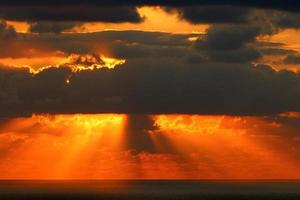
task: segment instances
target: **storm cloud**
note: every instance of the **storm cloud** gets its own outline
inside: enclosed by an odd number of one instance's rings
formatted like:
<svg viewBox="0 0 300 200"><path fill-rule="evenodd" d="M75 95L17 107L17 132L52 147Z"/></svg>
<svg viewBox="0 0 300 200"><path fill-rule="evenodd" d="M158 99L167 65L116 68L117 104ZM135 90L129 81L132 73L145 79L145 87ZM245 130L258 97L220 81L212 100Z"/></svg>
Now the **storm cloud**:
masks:
<svg viewBox="0 0 300 200"><path fill-rule="evenodd" d="M220 6L216 5L218 6L195 6L173 7L166 7L165 10L169 12L177 12L180 18L185 20L193 24L206 23L243 23L248 22L251 13L251 9L242 7L226 6L227 5ZM211 14L214 13L213 15Z"/></svg>
<svg viewBox="0 0 300 200"><path fill-rule="evenodd" d="M78 27L82 24L78 22L47 22L39 21L41 22L36 22L30 23L29 32L36 33L60 33L65 31L69 31L76 27Z"/></svg>
<svg viewBox="0 0 300 200"><path fill-rule="evenodd" d="M98 21L101 22L106 22L115 23L126 22L139 23L144 19L139 15L136 7L128 6L111 7L95 6L91 6L69 5L56 7L48 7L44 5L39 6L35 4L32 4L28 6L18 6L18 4L14 5L13 7L9 6L1 6L0 2L0 17L6 20L23 21L37 22L42 21L53 21L57 22L62 21L62 22L67 21L92 22Z"/></svg>
<svg viewBox="0 0 300 200"><path fill-rule="evenodd" d="M0 16L6 20L30 21L30 33L18 33L4 21L0 23L0 40L4 43L0 47L0 58L34 58L52 55L68 57L73 54L77 56L72 62L49 67L33 75L28 67L3 65L0 70L0 103L1 115L29 115L33 113L106 113L151 114L177 113L190 114L266 115L292 111L300 111L300 74L285 70L277 71L270 66L258 64L258 60L268 53L258 40L259 36L269 36L289 27L297 27L297 23L291 22L285 27L283 21L297 14L288 12L298 10L297 4L289 7L289 1L285 1L285 6L278 1L270 3L258 1L171 1L167 2L149 1L94 1L74 2L73 6L68 6L65 1L60 1L58 10L55 6L56 1L14 1L0 3ZM137 7L143 5L161 5L171 12L175 9L180 18L194 24L209 23L209 27L205 33L173 33L130 30L122 31L105 31L82 33L60 33L69 30L84 22L94 21L111 22L142 22L143 17L139 15ZM91 70L74 71L70 65L75 64L87 66L95 64L103 66L104 62L99 55L109 55L118 59L125 59L126 63L113 69L104 68ZM255 9L255 17L251 16L254 12L252 8L271 8L285 11L271 10L260 12ZM284 48L273 46L271 52ZM286 62L295 62L295 59L287 58ZM28 2L37 4L31 6ZM90 59L86 60L86 54ZM291 18L294 22L296 17Z"/></svg>
<svg viewBox="0 0 300 200"><path fill-rule="evenodd" d="M125 64L113 69L103 69L73 72L67 67L45 69L37 75L31 75L28 71L5 68L1 69L1 75L0 79L1 85L0 106L2 115L10 115L24 113L130 113L150 114L173 113L204 114L253 115L273 114L291 111L300 111L300 74L284 71L277 72L268 66L256 66L249 64L220 64L216 63L206 64L183 64L171 62L136 60ZM65 83L68 78L70 83Z"/></svg>
<svg viewBox="0 0 300 200"><path fill-rule="evenodd" d="M130 5L134 6L153 5L176 6L184 6L207 5L225 5L242 6L263 8L280 9L284 10L299 11L300 9L300 3L296 0L284 0L286 1L278 0L269 1L251 0L246 0L242 1L238 0L189 0L184 1L178 0L104 0L100 1L94 0L89 0L83 1L79 0L75 0L71 2L78 5L108 5L112 6L121 5ZM61 5L69 5L70 2L66 0L47 0L49 1L31 0L26 1L20 0L5 0L1 1L0 5L4 6L19 5L25 6L28 5L54 6Z"/></svg>

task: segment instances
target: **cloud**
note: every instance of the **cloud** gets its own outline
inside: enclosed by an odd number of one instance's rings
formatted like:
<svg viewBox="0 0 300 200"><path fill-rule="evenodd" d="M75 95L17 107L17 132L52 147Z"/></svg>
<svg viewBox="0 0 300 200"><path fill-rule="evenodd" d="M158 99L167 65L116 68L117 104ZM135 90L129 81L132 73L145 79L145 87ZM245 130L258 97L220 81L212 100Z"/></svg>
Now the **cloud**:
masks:
<svg viewBox="0 0 300 200"><path fill-rule="evenodd" d="M99 56L95 55L91 54L93 55L72 55L69 63L67 64L70 65L77 65L84 66L101 65L105 65L105 63Z"/></svg>
<svg viewBox="0 0 300 200"><path fill-rule="evenodd" d="M79 4L74 4L72 1L72 5L59 6L55 6L39 5L34 3L30 5L23 6L19 6L17 2L14 6L2 6L0 2L0 17L6 20L23 21L36 22L45 21L64 22L68 21L85 22L103 22L116 23L127 22L138 23L143 21L143 18L139 14L136 7L132 6L116 6L112 7L98 6L82 6Z"/></svg>
<svg viewBox="0 0 300 200"><path fill-rule="evenodd" d="M96 70L89 70L73 72L67 67L46 69L38 74L33 76L26 71L2 69L0 81L2 82L0 100L1 115L9 115L24 113L128 113L154 114L169 113L204 114L253 115L273 114L291 111L300 111L300 76L296 73L285 71L278 72L267 66L254 66L250 64L235 64L213 63L192 64L180 63L176 60L141 60L129 61L114 69L103 68ZM65 83L68 78L69 84Z"/></svg>
<svg viewBox="0 0 300 200"><path fill-rule="evenodd" d="M7 43L0 52L0 57L11 57L15 58L56 55L61 57L63 55L67 57L71 54L88 54L93 55L98 54L124 59L139 59L143 58L170 59L185 59L187 63L196 62L216 62L243 63L255 61L262 57L263 50L266 48L257 39L258 36L267 34L260 24L258 25L250 24L246 25L240 24L215 24L210 27L205 34L194 33L188 34L176 34L160 32L132 31L105 31L89 33L48 34L18 34L18 37L12 42ZM190 41L189 38L199 38L195 41ZM273 52L281 47L273 47ZM25 50L30 48L30 51Z"/></svg>
<svg viewBox="0 0 300 200"><path fill-rule="evenodd" d="M183 19L193 24L205 23L210 24L218 23L219 24L241 24L260 25L262 30L264 28L266 33L271 34L277 33L281 30L291 28L297 29L300 28L300 15L298 12L294 12L275 10L257 9L245 7L240 7L226 6L201 6L175 7L168 7L166 10L176 11L181 19Z"/></svg>
<svg viewBox="0 0 300 200"><path fill-rule="evenodd" d="M286 71L276 71L268 66L256 66L250 63L262 57L261 50L266 47L256 40L258 36L274 33L263 20L256 23L240 24L212 24L205 34L176 34L157 32L133 31L107 31L88 33L46 34L16 33L14 29L3 22L0 28L0 37L6 45L0 46L0 56L18 58L39 56L55 54L66 56L78 53L78 57L62 66L52 66L35 75L31 74L26 68L16 69L1 67L0 80L1 84L0 101L1 115L29 115L33 113L108 113L150 114L173 113L247 115L261 115L300 110L300 81L299 74ZM92 70L74 71L71 66L76 64L87 66L95 64L103 65L103 61L96 56L103 54L118 58L127 59L126 63L113 69L104 68ZM44 32L52 32L53 27L50 23L50 28L46 27ZM283 47L269 44L274 49ZM188 39L192 37L197 37L196 42Z"/></svg>
<svg viewBox="0 0 300 200"><path fill-rule="evenodd" d="M17 35L17 34L14 28L13 27L8 25L5 21L1 20L0 21L0 40L9 40L16 37Z"/></svg>
<svg viewBox="0 0 300 200"><path fill-rule="evenodd" d="M255 60L261 57L259 50L255 45L257 36L261 34L259 26L233 25L214 25L209 28L207 34L177 34L158 32L132 31L106 31L90 33L49 34L19 34L20 37L13 42L8 43L5 48L11 51L0 51L0 57L26 57L43 56L41 53L45 53L44 56L49 56L49 54L60 54L64 54L67 56L71 54L102 54L124 59L156 58L163 59L186 59L186 62L204 61L241 62L247 62ZM195 42L188 40L192 37L196 37L199 39ZM31 49L27 52L25 48ZM191 56L198 59L191 59Z"/></svg>
<svg viewBox="0 0 300 200"><path fill-rule="evenodd" d="M214 25L209 28L205 37L197 40L194 46L197 50L204 53L209 59L213 61L228 62L249 62L257 59L261 57L259 50L254 45L256 42L256 37L261 34L261 30L258 26L242 25L221 25L217 24L219 25Z"/></svg>
<svg viewBox="0 0 300 200"><path fill-rule="evenodd" d="M65 31L69 31L76 27L78 27L83 24L76 22L47 22L41 21L43 22L34 22L30 23L29 31L33 33L60 33Z"/></svg>
<svg viewBox="0 0 300 200"><path fill-rule="evenodd" d="M286 55L291 53L295 53L295 51L294 50L290 50L278 48L271 48L265 47L267 48L261 48L260 51L261 52L265 55Z"/></svg>
<svg viewBox="0 0 300 200"><path fill-rule="evenodd" d="M253 61L257 60L262 57L262 55L257 49L253 48L239 48L241 49L231 50L209 50L205 52L209 57L210 60L215 61L224 62L235 63L244 63Z"/></svg>
<svg viewBox="0 0 300 200"><path fill-rule="evenodd" d="M159 129L154 125L154 121L150 116L146 115L141 115L131 114L127 116L126 125L126 131L125 131L128 143L129 143L127 148L131 150L134 150L139 153L144 151L145 152L156 152L157 150L154 145L149 133L150 131L154 131Z"/></svg>
<svg viewBox="0 0 300 200"><path fill-rule="evenodd" d="M192 44L188 41L188 37L199 36L199 34L176 34L157 32L131 31L100 31L102 32L86 33L54 34L18 34L19 37L9 42L4 46L0 46L0 53L0 57L23 57L42 56L41 53L43 53L47 56L54 54L59 54L63 53L67 54L95 54L104 53L116 55L122 58L135 57L139 57L139 55L144 53L149 57L152 53L157 54L162 51L162 55L178 53L185 47L187 47Z"/></svg>
<svg viewBox="0 0 300 200"><path fill-rule="evenodd" d="M260 33L260 31L259 27L254 26L242 25L216 25L212 27L207 31L207 35L204 44L208 49L223 50L228 50L237 49L243 47L248 43L254 42L256 38Z"/></svg>
<svg viewBox="0 0 300 200"><path fill-rule="evenodd" d="M266 34L270 35L275 34L285 29L291 28L296 29L300 28L299 18L300 20L300 14L296 12L282 11L276 10L258 9L246 7L233 6L224 4L226 5L200 6L193 6L171 7L166 7L165 9L167 12L176 13L180 19L185 20L192 24L210 24L217 25L215 24L238 25L244 25L255 26L260 27L260 31L262 34Z"/></svg>
<svg viewBox="0 0 300 200"><path fill-rule="evenodd" d="M184 1L178 0L104 0L100 1L94 0L88 0L84 1L78 0L73 0L72 3L73 4L84 6L90 5L95 6L100 5L104 6L129 5L135 6L150 5L176 6L184 6L207 5L225 5L242 6L263 8L267 8L283 10L298 11L300 10L300 3L296 0L289 0L283 1L279 0L273 1L248 0L241 1L239 0L188 0ZM0 5L5 6L14 6L19 5L25 6L32 5L47 6L70 5L70 2L66 0L54 0L48 1L30 0L26 1L18 0L5 0L1 1Z"/></svg>
<svg viewBox="0 0 300 200"><path fill-rule="evenodd" d="M298 138L298 136L300 129L300 120L299 113L286 113L282 114L273 116L269 116L265 117L266 120L274 124L275 123L279 124L281 126L277 126L277 128L274 128L269 131L271 135L271 133L276 134L282 137L290 137L296 139ZM300 141L295 141L293 142L298 143L297 145L299 145L299 142Z"/></svg>
<svg viewBox="0 0 300 200"><path fill-rule="evenodd" d="M176 8L172 7L168 7L167 6L166 11L173 12L177 12L180 18L186 20L191 23L193 24L206 23L210 24L211 23L243 23L248 22L250 14L251 14L251 9L242 7L224 6L220 6L216 5L218 6L194 6L178 7Z"/></svg>
<svg viewBox="0 0 300 200"><path fill-rule="evenodd" d="M294 65L300 64L300 55L296 54L290 54L288 55L287 55L283 62L286 64L296 64Z"/></svg>
<svg viewBox="0 0 300 200"><path fill-rule="evenodd" d="M300 14L298 13L282 12L276 11L278 12L274 12L270 15L272 16L271 19L273 23L281 29L294 28L298 29L299 27L300 29Z"/></svg>
<svg viewBox="0 0 300 200"><path fill-rule="evenodd" d="M276 22L280 27L298 26L297 20L298 18L295 12L300 10L300 5L296 0L264 2L257 0L247 1L229 0L231 1L219 0L206 0L194 1L196 0L180 1L175 0L165 1L158 0L156 1L142 0L126 1L112 0L98 1L94 0L82 1L76 0L71 3L65 0L61 1L56 0L48 1L29 0L29 1L14 0L10 1L5 0L0 2L0 17L6 20L22 21L26 21L35 23L39 23L43 21L48 22L97 22L120 23L125 22L138 23L142 22L144 18L138 13L137 7L142 6L163 6L168 10L176 10L181 18L186 20L193 24L202 23L246 23L253 13L254 8L260 8L287 11L285 12L278 12ZM291 11L294 13L289 13Z"/></svg>

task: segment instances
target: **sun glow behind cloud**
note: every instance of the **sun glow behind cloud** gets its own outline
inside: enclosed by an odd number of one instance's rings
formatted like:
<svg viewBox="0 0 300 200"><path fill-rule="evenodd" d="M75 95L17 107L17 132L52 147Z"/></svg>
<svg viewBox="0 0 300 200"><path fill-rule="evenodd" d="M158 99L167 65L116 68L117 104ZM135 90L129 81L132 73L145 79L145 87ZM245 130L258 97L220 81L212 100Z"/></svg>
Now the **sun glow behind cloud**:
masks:
<svg viewBox="0 0 300 200"><path fill-rule="evenodd" d="M106 23L100 22L82 23L72 29L65 32L65 33L69 33L76 32L81 33L94 32L106 30L139 30L168 32L179 33L204 32L210 26L206 24L202 24L194 25L180 19L179 18L176 13L170 13L166 12L159 6L144 6L138 8L139 14L144 17L144 21L140 23ZM26 22L8 21L8 24L13 26L18 32L22 32L24 33L28 32L30 28L30 24ZM161 18L169 22L167 23L161 23Z"/></svg>
<svg viewBox="0 0 300 200"><path fill-rule="evenodd" d="M156 152L138 151L128 146L130 138L126 136L127 126L129 118L125 115L110 114L92 115L78 115L37 115L27 118L18 118L7 120L1 123L0 132L0 179L88 179L92 178L103 179L189 179L197 178L212 179L285 179L300 178L299 158L295 152L300 152L292 144L278 137L268 135L267 128L280 126L256 117L240 117L218 116L166 115L152 116L156 129L147 131L156 149Z"/></svg>
<svg viewBox="0 0 300 200"><path fill-rule="evenodd" d="M49 57L48 59L42 58L33 58L25 59L27 58L15 59L10 58L6 59L0 59L0 63L11 67L20 68L28 68L31 74L37 74L41 72L46 69L56 67L56 68L63 67L70 67L73 72L76 72L86 70L94 70L102 68L106 68L111 69L115 68L116 66L124 64L127 61L124 59L118 59L109 57L102 55L96 55L86 54L80 55L76 54L72 54L68 56L56 57Z"/></svg>

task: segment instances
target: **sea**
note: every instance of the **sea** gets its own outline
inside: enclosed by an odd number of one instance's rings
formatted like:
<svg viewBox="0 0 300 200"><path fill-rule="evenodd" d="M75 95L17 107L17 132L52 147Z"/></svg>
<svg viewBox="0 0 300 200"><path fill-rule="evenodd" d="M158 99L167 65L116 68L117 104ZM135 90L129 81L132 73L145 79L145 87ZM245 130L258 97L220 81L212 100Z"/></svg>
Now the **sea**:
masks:
<svg viewBox="0 0 300 200"><path fill-rule="evenodd" d="M122 199L127 200L170 199L174 200L185 199L210 200L291 200L300 200L300 181L280 180L261 180L257 181L249 180L163 180L50 180L2 180L0 183L0 200L53 200L97 200Z"/></svg>

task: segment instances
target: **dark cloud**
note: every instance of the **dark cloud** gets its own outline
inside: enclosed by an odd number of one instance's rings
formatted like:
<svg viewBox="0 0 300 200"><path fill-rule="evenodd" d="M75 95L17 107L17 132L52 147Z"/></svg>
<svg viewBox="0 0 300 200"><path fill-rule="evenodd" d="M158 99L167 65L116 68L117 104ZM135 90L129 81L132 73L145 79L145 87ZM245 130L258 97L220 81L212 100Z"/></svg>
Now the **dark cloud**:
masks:
<svg viewBox="0 0 300 200"><path fill-rule="evenodd" d="M257 37L261 35L266 35L265 30L261 25L247 24L249 25L235 24L215 24L208 29L206 34L175 34L159 32L131 31L106 31L90 33L49 34L18 34L18 37L13 41L7 42L6 46L0 47L4 51L0 51L0 57L33 57L44 52L44 56L51 54L63 53L67 56L71 54L96 54L107 53L115 57L125 59L155 58L164 59L185 59L187 63L204 62L209 61L213 62L218 61L222 62L243 63L258 60L262 55L262 51L266 49L266 46L257 41ZM278 49L282 49L282 46L274 48L272 44L268 43L274 50ZM189 38L195 38L199 38L194 42L189 40ZM44 29L52 29L51 26ZM26 51L27 47L31 51ZM24 46L26 48L19 48Z"/></svg>
<svg viewBox="0 0 300 200"><path fill-rule="evenodd" d="M18 6L17 4L14 6L1 6L0 2L0 17L6 20L25 21L35 22L38 21L47 21L64 22L68 21L89 22L93 22L97 21L113 23L127 22L138 23L142 21L142 17L138 13L137 8L132 6L117 6L113 7L93 6L82 6L72 3L72 5L51 7L42 5L40 6L33 4L25 6Z"/></svg>
<svg viewBox="0 0 300 200"><path fill-rule="evenodd" d="M176 9L168 8L165 10L170 11L177 11L181 19L184 19L193 24L204 23L246 23L249 19L249 15L250 17L251 10L247 8L236 7L230 6L192 6L188 7L184 7L174 8Z"/></svg>
<svg viewBox="0 0 300 200"><path fill-rule="evenodd" d="M207 34L176 34L157 32L131 31L107 31L91 33L53 34L31 35L33 34L22 34L14 43L10 43L5 46L5 50L9 47L10 51L4 51L0 52L0 56L5 57L30 57L35 55L31 52L62 52L67 55L72 54L98 54L107 51L115 57L125 59L155 58L166 59L186 59L187 62L195 62L195 59L190 59L189 57L199 58L203 61L207 60L227 62L246 62L258 59L261 55L259 51L255 46L257 36L261 34L260 30L258 26L235 25L215 25L209 28ZM190 37L199 37L196 43L189 41ZM24 50L21 46L25 46L31 49L31 51Z"/></svg>
<svg viewBox="0 0 300 200"><path fill-rule="evenodd" d="M283 62L286 64L293 64L297 65L295 64L300 64L300 55L298 54L289 54L284 60Z"/></svg>
<svg viewBox="0 0 300 200"><path fill-rule="evenodd" d="M290 111L300 111L300 78L299 74L286 71L277 72L268 66L260 66L217 63L193 64L179 63L175 61L152 60L141 59L129 62L112 70L106 69L80 71L75 73L68 68L50 68L34 76L25 71L7 70L1 71L1 95L0 102L1 115L16 113L140 113L144 114L161 113L215 114L246 115L259 115L279 113ZM67 79L71 80L69 84L65 83Z"/></svg>
<svg viewBox="0 0 300 200"><path fill-rule="evenodd" d="M161 45L148 45L136 43L137 44L120 43L116 42L113 46L113 51L115 56L119 58L132 59L144 57L145 58L149 57L156 58L171 58L175 59L178 58L182 58L183 56L187 56L191 53L193 53L193 49L189 48L189 46L179 46L167 45L169 46Z"/></svg>
<svg viewBox="0 0 300 200"><path fill-rule="evenodd" d="M265 117L265 119L274 124L275 123L282 125L274 129L269 132L271 133L286 137L290 136L291 137L298 136L298 135L300 131L300 117L298 116L293 117L286 115L282 114L282 115L269 116ZM284 135L281 133L285 133Z"/></svg>
<svg viewBox="0 0 300 200"><path fill-rule="evenodd" d="M214 61L229 62L247 62L251 61L256 60L261 57L259 50L253 45L256 41L256 37L261 34L261 30L258 26L242 25L214 25L209 28L206 35L203 39L198 39L195 44L195 48L204 53L209 59Z"/></svg>
<svg viewBox="0 0 300 200"><path fill-rule="evenodd" d="M207 48L209 49L220 50L229 50L241 48L250 43L255 41L257 36L261 33L259 27L254 26L240 25L216 25L211 27L210 27L207 32L205 40L203 45Z"/></svg>
<svg viewBox="0 0 300 200"><path fill-rule="evenodd" d="M126 116L125 131L125 135L127 143L126 150L130 150L133 153L149 152L152 153L167 153L169 154L178 153L174 147L164 134L162 134L158 127L155 123L153 116L142 114L130 114ZM155 134L156 140L159 140L161 145L163 145L164 149L158 149L152 137L151 139L151 134Z"/></svg>
<svg viewBox="0 0 300 200"><path fill-rule="evenodd" d="M242 63L254 61L262 57L262 54L257 49L253 48L238 48L240 49L230 50L205 50L206 55L208 55L210 60L214 61L225 62L238 63Z"/></svg>
<svg viewBox="0 0 300 200"><path fill-rule="evenodd" d="M192 44L188 41L188 37L199 36L199 34L176 34L157 32L131 31L101 31L103 32L87 33L53 34L19 34L19 37L3 46L0 46L0 50L3 49L0 53L0 57L30 57L39 55L44 52L62 52L66 54L98 54L107 51L111 51L112 54L122 58L128 58L139 57L142 55L147 56L153 56L161 54L161 56L169 55L174 57L180 55L184 49ZM27 52L26 48L32 50ZM49 53L44 55L49 56Z"/></svg>
<svg viewBox="0 0 300 200"><path fill-rule="evenodd" d="M60 33L65 31L69 31L76 27L78 27L82 24L81 23L75 22L47 22L41 21L43 22L34 22L30 23L29 31L33 33Z"/></svg>
<svg viewBox="0 0 300 200"><path fill-rule="evenodd" d="M156 149L154 144L150 136L149 132L152 131L158 130L158 127L155 126L153 121L150 116L146 115L143 115L131 114L127 116L126 125L126 129L125 133L126 133L127 140L129 143L127 148L131 150L135 150L137 152L144 152L142 151L149 152L156 152Z"/></svg>
<svg viewBox="0 0 300 200"><path fill-rule="evenodd" d="M296 53L296 51L291 49L287 49L285 48L285 44L281 43L272 42L266 41L257 41L255 45L258 50L264 55L281 55L285 56L291 54Z"/></svg>
<svg viewBox="0 0 300 200"><path fill-rule="evenodd" d="M260 27L260 32L263 34L268 34L270 35L275 34L285 29L292 28L296 29L300 28L300 14L296 12L281 11L275 10L256 9L245 7L228 6L225 5L221 6L215 5L213 6L199 6L167 7L164 9L168 12L174 12L178 14L179 18L188 21L189 23L196 24L206 23L207 24L241 24Z"/></svg>
<svg viewBox="0 0 300 200"><path fill-rule="evenodd" d="M145 5L157 5L164 6L167 11L174 11L178 12L180 18L184 19L194 24L201 23L248 23L256 9L251 8L267 8L274 9L269 12L277 12L270 15L274 18L273 22L282 28L299 27L298 19L300 15L295 12L288 11L300 11L300 4L295 0L286 1L284 2L279 0L270 2L253 1L242 1L232 0L228 1L220 0L216 0L210 1L206 0L198 1L194 0L188 1L178 1L174 0L166 1L148 1L144 0L126 1L98 1L94 0L82 1L77 0L72 2L52 0L53 1L40 1L34 0L26 1L15 0L11 1L0 1L0 17L4 19L9 20L36 22L46 21L63 22L69 21L74 22L107 22L114 23L127 22L138 23L143 21L143 17L139 15L137 7ZM273 10L283 10L282 12ZM48 24L48 29L52 30ZM53 30L61 29L57 27Z"/></svg>
<svg viewBox="0 0 300 200"><path fill-rule="evenodd" d="M258 28L260 33L266 35L272 35L277 33L285 29L291 28L296 29L300 28L300 14L296 12L281 11L275 10L269 10L253 9L245 7L221 6L216 5L214 6L199 6L177 7L168 7L164 9L168 12L177 12L179 18L183 19L193 24L199 24L203 23L212 24L241 24L252 27L255 26Z"/></svg>
<svg viewBox="0 0 300 200"><path fill-rule="evenodd" d="M250 25L222 25L218 24L210 27L206 34L175 34L159 32L129 31L106 31L91 33L48 34L20 34L20 37L13 43L11 42L5 46L5 50L9 47L10 51L4 51L0 52L0 56L5 57L28 57L35 56L32 52L53 52L51 53L61 52L67 55L74 54L98 54L108 52L115 57L125 59L155 58L164 59L185 59L188 63L209 61L232 62L247 62L256 60L262 56L260 52L261 47L256 39L258 36L263 34L260 26ZM198 38L197 42L189 41L189 38L194 38ZM25 46L32 51L27 51L21 46Z"/></svg>
<svg viewBox="0 0 300 200"><path fill-rule="evenodd" d="M6 20L37 22L45 21L64 22L68 21L77 22L103 22L116 23L127 22L138 23L143 21L143 17L139 15L136 7L146 5L158 5L163 6L168 10L176 10L181 18L195 24L200 23L247 23L253 12L253 8L268 8L278 10L283 10L288 12L278 12L275 22L282 27L293 27L298 26L298 14L294 13L290 13L287 11L300 11L300 5L296 0L264 2L257 0L253 1L242 1L232 0L228 1L220 0L215 0L211 1L205 0L195 1L197 0L183 1L172 0L168 1L148 1L144 0L126 1L98 1L94 0L82 1L77 0L72 2L55 0L47 1L29 0L31 1L12 0L14 1L0 1L0 17ZM57 26L54 30L60 29Z"/></svg>
<svg viewBox="0 0 300 200"><path fill-rule="evenodd" d="M273 114L290 111L300 111L300 78L299 74L286 71L276 71L267 66L255 66L249 63L258 59L261 55L259 43L256 37L272 33L260 20L259 23L239 24L215 24L210 27L206 34L175 34L156 32L130 31L107 31L92 33L51 34L26 34L16 33L14 29L3 22L0 27L0 35L5 44L0 47L0 56L5 57L23 57L38 56L33 52L58 52L68 55L75 53L78 57L63 66L46 69L35 75L30 74L26 69L11 69L3 67L0 72L0 105L1 115L21 115L35 113L109 113L149 114L174 113L207 114L252 115ZM128 59L127 63L112 70L106 68L73 72L70 65L77 64L89 66L95 64L103 65L103 61L96 56L105 51L118 58ZM196 42L189 41L189 37L199 37ZM141 138L146 144L149 138Z"/></svg>
<svg viewBox="0 0 300 200"><path fill-rule="evenodd" d="M281 12L277 11L279 12L273 12L271 15L271 19L274 24L275 25L279 28L283 29L292 28L296 28L296 29L300 28L300 15L299 13Z"/></svg>
<svg viewBox="0 0 300 200"><path fill-rule="evenodd" d="M13 38L17 37L17 34L14 28L13 27L8 25L5 21L1 20L0 21L0 41L3 40L9 40Z"/></svg>
<svg viewBox="0 0 300 200"><path fill-rule="evenodd" d="M75 65L86 66L101 65L101 66L105 65L105 62L97 55L89 54L87 55L71 55L71 58L69 63L66 64L71 65Z"/></svg>
<svg viewBox="0 0 300 200"><path fill-rule="evenodd" d="M197 54L193 53L195 54L188 55L185 57L185 61L189 64L194 64L201 63L205 62L205 57L203 55Z"/></svg>
<svg viewBox="0 0 300 200"><path fill-rule="evenodd" d="M279 48L261 48L260 51L261 52L265 55L285 55L296 52L292 50L283 49Z"/></svg>
<svg viewBox="0 0 300 200"><path fill-rule="evenodd" d="M300 9L300 5L298 0L284 0L286 1L278 0L269 1L253 0L246 0L242 1L238 0L184 0L186 1L178 0L104 0L100 1L96 0L88 0L84 1L78 0L73 0L72 3L73 4L84 6L89 5L107 5L111 6L122 5L131 5L135 6L148 5L153 5L176 6L184 6L207 5L223 5L244 6L266 8L278 9L282 10L299 11ZM32 5L49 6L70 5L70 2L66 0L47 0L49 1L31 0L26 1L20 0L5 0L1 1L0 5L7 6L13 6L20 5L25 6Z"/></svg>

